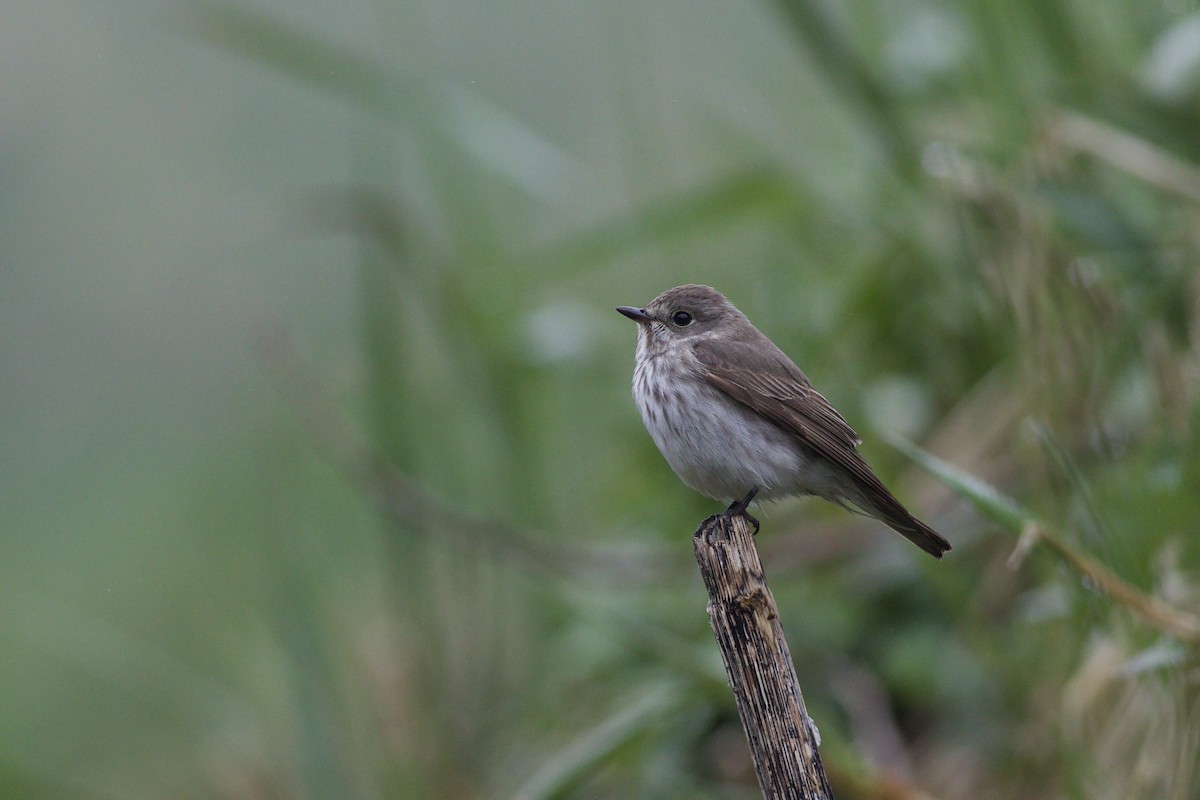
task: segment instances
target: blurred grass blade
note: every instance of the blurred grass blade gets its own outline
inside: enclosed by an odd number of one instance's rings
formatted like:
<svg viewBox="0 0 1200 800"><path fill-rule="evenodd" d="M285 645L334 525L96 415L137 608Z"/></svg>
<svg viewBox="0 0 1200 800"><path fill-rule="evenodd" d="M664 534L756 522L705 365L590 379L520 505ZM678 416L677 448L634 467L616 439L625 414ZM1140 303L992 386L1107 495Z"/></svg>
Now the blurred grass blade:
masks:
<svg viewBox="0 0 1200 800"><path fill-rule="evenodd" d="M545 761L537 772L514 795L515 800L547 800L561 796L591 771L603 765L613 752L643 732L678 702L678 693L673 686L662 685L651 689L608 718L570 742Z"/></svg>
<svg viewBox="0 0 1200 800"><path fill-rule="evenodd" d="M983 516L1006 527L1013 533L1020 534L1032 519L1032 515L1024 509L1013 499L974 475L951 464L923 450L905 438L890 434L884 435L892 445L933 474L971 504Z"/></svg>
<svg viewBox="0 0 1200 800"><path fill-rule="evenodd" d="M842 96L847 97L866 122L878 147L900 174L911 179L920 174L918 151L894 101L894 96L877 78L869 66L854 50L849 38L837 30L824 11L813 0L775 0L792 29L808 50L814 61L823 71L830 84L839 88Z"/></svg>
<svg viewBox="0 0 1200 800"><path fill-rule="evenodd" d="M1107 542L1115 541L1116 537L1104 521L1098 507L1089 482L1072 457L1060 446L1049 430L1040 424L1033 426L1033 431L1047 456L1053 461L1070 485L1078 502L1092 538L1101 538Z"/></svg>
<svg viewBox="0 0 1200 800"><path fill-rule="evenodd" d="M1177 643L1168 641L1162 641L1132 656L1121 667L1121 674L1125 677L1132 677L1143 673L1166 670L1179 666L1187 660L1187 650Z"/></svg>
<svg viewBox="0 0 1200 800"><path fill-rule="evenodd" d="M585 169L580 161L484 97L461 86L438 84L426 87L403 78L352 51L340 47L273 16L212 0L195 5L187 14L187 30L232 53L266 65L290 77L348 99L373 112L396 117L413 128L446 141L479 164L534 195L553 202L571 196Z"/></svg>
<svg viewBox="0 0 1200 800"><path fill-rule="evenodd" d="M525 124L518 118L478 94L457 86L445 86L441 94L449 98L449 111L453 127L450 132L457 143L477 160L522 186L533 194L549 201L577 201L578 184L593 177L582 162Z"/></svg>
<svg viewBox="0 0 1200 800"><path fill-rule="evenodd" d="M189 32L229 52L270 67L293 78L349 98L376 112L396 112L416 94L416 88L356 54L331 44L274 16L213 0L191 6L184 21Z"/></svg>
<svg viewBox="0 0 1200 800"><path fill-rule="evenodd" d="M1054 142L1079 152L1089 154L1148 183L1161 190L1178 195L1193 202L1200 202L1200 167L1156 144L1122 129L1069 109L1061 109L1052 118L1045 134Z"/></svg>
<svg viewBox="0 0 1200 800"><path fill-rule="evenodd" d="M747 217L783 217L785 211L794 206L793 190L777 169L764 167L746 170L718 178L706 186L686 190L666 198L645 204L633 211L601 224L549 249L537 257L538 264L568 264L583 266L601 263L651 243L671 240L700 232L706 233L735 225Z"/></svg>
<svg viewBox="0 0 1200 800"><path fill-rule="evenodd" d="M1152 626L1189 642L1200 642L1200 617L1171 605L1142 591L1119 576L1105 564L1066 540L1057 532L1042 523L1003 493L972 475L928 453L902 437L885 435L893 445L931 472L971 503L984 516L1003 525L1022 537L1021 546L1030 546L1035 542L1041 542L1062 557L1096 589L1130 610Z"/></svg>

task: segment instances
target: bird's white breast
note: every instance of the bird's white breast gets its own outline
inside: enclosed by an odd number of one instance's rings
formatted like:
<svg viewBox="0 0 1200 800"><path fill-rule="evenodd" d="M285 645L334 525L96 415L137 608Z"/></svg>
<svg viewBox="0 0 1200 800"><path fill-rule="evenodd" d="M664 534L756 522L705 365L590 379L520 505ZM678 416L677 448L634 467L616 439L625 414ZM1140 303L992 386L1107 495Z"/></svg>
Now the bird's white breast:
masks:
<svg viewBox="0 0 1200 800"><path fill-rule="evenodd" d="M633 384L633 393L647 431L675 473L692 489L728 503L740 499L755 486L763 499L801 493L811 493L810 485L823 477L814 474L809 458L792 436L708 383L686 344L671 342L656 352L647 332L639 336L638 355Z"/></svg>

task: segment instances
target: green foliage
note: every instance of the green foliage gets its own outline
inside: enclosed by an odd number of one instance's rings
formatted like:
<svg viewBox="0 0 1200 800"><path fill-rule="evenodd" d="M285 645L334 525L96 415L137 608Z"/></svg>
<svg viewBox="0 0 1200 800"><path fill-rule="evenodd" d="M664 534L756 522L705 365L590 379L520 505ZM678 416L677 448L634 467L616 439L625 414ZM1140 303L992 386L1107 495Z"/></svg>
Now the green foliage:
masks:
<svg viewBox="0 0 1200 800"><path fill-rule="evenodd" d="M306 113L333 116L342 127L317 166L298 156L283 183L254 190L348 247L328 257L347 294L314 290L311 306L279 300L296 341L270 339L250 376L214 378L219 386L257 386L256 406L160 446L180 485L109 489L116 453L86 467L97 483L64 488L16 512L70 532L44 538L52 557L16 540L4 602L5 677L21 688L1 709L0 797L747 798L758 795L691 561L689 534L714 505L678 484L643 431L629 396L634 330L611 310L687 281L715 284L786 350L865 437L864 451L904 499L956 546L936 564L878 525L812 501L765 509L759 545L838 797L1195 798L1200 790L1200 694L1196 682L1200 572L1200 278L1200 55L1195 16L1170 3L782 1L700 9L690 4L563 7L373 5L371 21L199 0L162 26L177 44L207 53L209 69L277 81L262 112L282 148L303 134ZM288 239L268 225L256 239Z"/></svg>

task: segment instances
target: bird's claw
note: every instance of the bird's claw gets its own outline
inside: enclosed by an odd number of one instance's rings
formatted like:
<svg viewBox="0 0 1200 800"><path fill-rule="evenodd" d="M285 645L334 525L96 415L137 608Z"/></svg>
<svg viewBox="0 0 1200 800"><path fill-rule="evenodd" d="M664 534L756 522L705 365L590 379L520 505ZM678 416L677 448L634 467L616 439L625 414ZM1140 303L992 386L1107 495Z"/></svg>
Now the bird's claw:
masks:
<svg viewBox="0 0 1200 800"><path fill-rule="evenodd" d="M758 488L754 487L742 500L732 503L721 516L729 518L740 515L753 526L753 535L757 535L760 528L760 524L758 520L748 512L748 506L758 492Z"/></svg>

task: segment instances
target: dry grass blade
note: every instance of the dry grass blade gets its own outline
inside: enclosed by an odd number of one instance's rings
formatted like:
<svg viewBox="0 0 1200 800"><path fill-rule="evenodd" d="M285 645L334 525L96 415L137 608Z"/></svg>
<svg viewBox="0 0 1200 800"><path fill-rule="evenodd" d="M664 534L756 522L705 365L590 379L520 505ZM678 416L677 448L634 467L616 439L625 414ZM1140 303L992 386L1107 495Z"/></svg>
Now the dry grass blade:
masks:
<svg viewBox="0 0 1200 800"><path fill-rule="evenodd" d="M1048 137L1059 144L1099 158L1159 188L1179 195L1195 202L1200 202L1200 168L1132 134L1079 113L1070 111L1061 111L1053 119L1047 130Z"/></svg>
<svg viewBox="0 0 1200 800"><path fill-rule="evenodd" d="M1174 607L1153 596L1146 595L1122 579L1097 560L1049 530L1042 523L1030 520L1021 538L1028 536L1031 540L1043 542L1067 561L1099 591L1128 608L1135 614L1154 627L1191 643L1200 643L1200 618L1189 612Z"/></svg>
<svg viewBox="0 0 1200 800"><path fill-rule="evenodd" d="M981 513L1019 536L1019 552L1023 552L1037 542L1043 542L1071 565L1096 589L1127 608L1153 627L1192 643L1200 643L1200 617L1145 594L1122 579L1097 560L1066 541L1011 498L989 484L899 437L891 436L890 440L896 447L931 472L969 502Z"/></svg>

